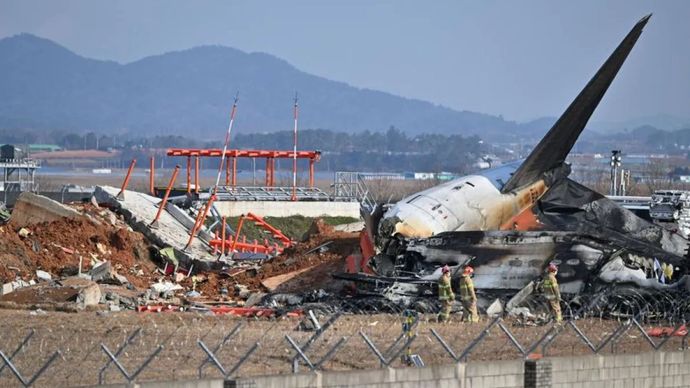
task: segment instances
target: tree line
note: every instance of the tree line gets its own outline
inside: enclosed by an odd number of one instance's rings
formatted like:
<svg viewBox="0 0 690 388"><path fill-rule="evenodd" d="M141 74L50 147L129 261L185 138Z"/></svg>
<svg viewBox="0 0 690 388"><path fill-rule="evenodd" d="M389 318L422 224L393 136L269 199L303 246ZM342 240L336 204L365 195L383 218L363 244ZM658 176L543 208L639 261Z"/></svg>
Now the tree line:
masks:
<svg viewBox="0 0 690 388"><path fill-rule="evenodd" d="M460 173L471 171L471 166L485 151L485 146L477 136L426 134L411 136L394 127L390 127L386 132L365 131L356 133L340 132L322 129L309 129L298 131L298 149L303 150L317 150L322 152L321 169L361 171L426 171L435 172L446 171ZM25 144L55 144L67 150L98 149L103 150L120 150L122 158L145 157L152 149L179 148L221 148L222 141L170 135L143 136L98 134L94 132L76 133L56 131L48 132L0 130L0 142L20 145ZM281 131L271 133L240 133L232 138L230 148L250 149L293 149L293 131ZM238 166L244 168L248 160Z"/></svg>

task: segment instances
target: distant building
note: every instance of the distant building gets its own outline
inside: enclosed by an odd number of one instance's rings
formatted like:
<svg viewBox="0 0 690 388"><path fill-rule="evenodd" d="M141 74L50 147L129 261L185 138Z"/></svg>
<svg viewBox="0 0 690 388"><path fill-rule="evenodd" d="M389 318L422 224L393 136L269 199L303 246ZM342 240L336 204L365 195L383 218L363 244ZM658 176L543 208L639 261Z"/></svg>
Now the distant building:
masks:
<svg viewBox="0 0 690 388"><path fill-rule="evenodd" d="M452 180L458 177L457 175L449 172L441 172L437 174L436 173L436 178L441 181L447 181Z"/></svg>
<svg viewBox="0 0 690 388"><path fill-rule="evenodd" d="M435 179L435 174L430 172L406 172L405 171L404 176L406 180L428 180Z"/></svg>
<svg viewBox="0 0 690 388"><path fill-rule="evenodd" d="M31 144L27 147L29 147L29 153L49 152L53 152L62 150L62 147L59 146L54 144Z"/></svg>
<svg viewBox="0 0 690 388"><path fill-rule="evenodd" d="M4 161L19 159L23 159L23 153L21 149L11 144L6 144L1 146L0 147L0 158Z"/></svg>
<svg viewBox="0 0 690 388"><path fill-rule="evenodd" d="M365 173L359 173L363 180L405 180L405 175L400 173L380 173L369 172Z"/></svg>

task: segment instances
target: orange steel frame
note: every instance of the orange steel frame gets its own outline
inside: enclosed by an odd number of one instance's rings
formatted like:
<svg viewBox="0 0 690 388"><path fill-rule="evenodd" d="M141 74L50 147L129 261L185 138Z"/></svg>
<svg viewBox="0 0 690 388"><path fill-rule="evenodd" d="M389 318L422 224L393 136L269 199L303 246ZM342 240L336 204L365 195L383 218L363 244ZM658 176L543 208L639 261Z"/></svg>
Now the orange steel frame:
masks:
<svg viewBox="0 0 690 388"><path fill-rule="evenodd" d="M234 252L247 252L273 254L280 254L287 248L292 246L293 242L278 229L266 222L263 218L252 213L248 213L240 217L237 228L234 235L226 236L225 224L226 218L222 216L221 237L219 240L217 235L208 243L214 249L214 253L220 248L221 255ZM251 242L247 242L246 236L240 237L245 220L253 221L259 227L270 233L275 242L270 242L266 238L262 243L257 240Z"/></svg>
<svg viewBox="0 0 690 388"><path fill-rule="evenodd" d="M225 180L226 186L231 184L234 187L237 183L237 158L266 158L266 167L265 186L273 187L275 183L275 159L292 159L295 154L292 150L227 150L225 154L227 160L225 168ZM222 149L188 149L172 148L167 150L167 156L181 156L187 158L187 192L191 192L191 158L195 157L194 175L195 179L195 193L199 191L199 157L222 157ZM297 151L296 156L299 159L309 159L309 187L314 187L314 163L320 160L321 153L318 151Z"/></svg>

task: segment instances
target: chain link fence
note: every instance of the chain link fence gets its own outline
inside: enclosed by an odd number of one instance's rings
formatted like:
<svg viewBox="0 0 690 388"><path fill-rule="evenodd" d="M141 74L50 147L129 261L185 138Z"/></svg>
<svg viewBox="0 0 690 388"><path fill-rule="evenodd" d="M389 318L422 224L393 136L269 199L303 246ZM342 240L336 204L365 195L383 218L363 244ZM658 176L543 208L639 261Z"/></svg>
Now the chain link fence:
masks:
<svg viewBox="0 0 690 388"><path fill-rule="evenodd" d="M433 314L410 314L406 317L391 314L359 315L337 313L320 315L308 312L303 317L271 320L245 319L189 313L125 313L100 316L94 313L69 314L51 313L24 321L5 319L0 330L0 386L71 386L205 378L226 378L314 371L371 369L384 366L407 367L458 362L526 358L535 353L552 356L622 353L687 349L687 332L683 321L666 327L660 322L648 323L643 314L618 320L589 317L539 325L515 318L486 318L478 324L459 323L456 316L448 323L437 323ZM93 319L85 319L84 314L93 315Z"/></svg>

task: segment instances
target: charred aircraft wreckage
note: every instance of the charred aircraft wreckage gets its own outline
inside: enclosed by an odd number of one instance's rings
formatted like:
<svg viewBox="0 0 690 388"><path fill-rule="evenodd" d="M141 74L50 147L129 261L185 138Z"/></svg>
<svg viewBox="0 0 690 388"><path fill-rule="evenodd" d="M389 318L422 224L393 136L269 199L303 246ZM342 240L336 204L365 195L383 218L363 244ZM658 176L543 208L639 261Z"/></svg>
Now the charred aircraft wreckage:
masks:
<svg viewBox="0 0 690 388"><path fill-rule="evenodd" d="M656 303L656 310L686 311L677 304L683 304L688 291L687 239L642 219L599 194L568 178L571 169L565 160L580 134L640 36L651 14L637 23L526 159L453 180L412 195L389 207L379 207L366 213L368 239L374 242L376 254L369 259L361 272L342 277L358 282L361 290L370 290L406 304L415 303L422 297L436 296L435 286L442 265L449 264L455 281L465 263L475 267L475 286L484 305L497 298L517 306L517 302L529 300L532 289L548 264L554 261L559 267L558 278L567 307L605 307L620 313L635 314ZM673 276L667 280L659 280L660 267L673 267Z"/></svg>

